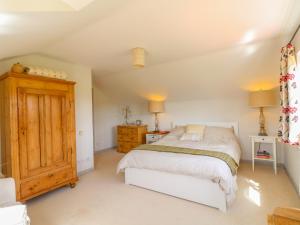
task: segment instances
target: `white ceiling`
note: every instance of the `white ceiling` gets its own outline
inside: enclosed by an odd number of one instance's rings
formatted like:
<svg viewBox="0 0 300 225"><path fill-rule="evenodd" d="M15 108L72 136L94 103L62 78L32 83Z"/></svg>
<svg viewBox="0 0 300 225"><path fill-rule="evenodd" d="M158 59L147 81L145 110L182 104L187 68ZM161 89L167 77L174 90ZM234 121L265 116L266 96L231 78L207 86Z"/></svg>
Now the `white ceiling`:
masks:
<svg viewBox="0 0 300 225"><path fill-rule="evenodd" d="M34 12L41 11L68 11L72 10L72 9L69 4L67 4L61 0L42 0L44 1L36 0L25 0L27 1L21 0L2 0L0 3L0 7L1 11L16 12L30 11Z"/></svg>
<svg viewBox="0 0 300 225"><path fill-rule="evenodd" d="M43 52L53 56L91 66L96 74L106 74L129 70L131 69L130 49L134 47L144 47L147 52L147 65L152 65L184 58L198 56L205 53L243 44L276 37L284 32L292 9L297 1L291 0L212 0L208 1L190 0L186 1L178 0L164 0L140 1L129 1L116 11L84 28L45 48Z"/></svg>
<svg viewBox="0 0 300 225"><path fill-rule="evenodd" d="M151 65L183 58L197 56L209 52L234 46L248 42L253 42L275 37L282 34L297 0L212 0L208 1L190 0L186 1L178 0L155 0L151 1L139 0L98 0L91 3L91 0L56 0L61 2L63 1L78 7L86 6L83 10L76 12L64 12L0 13L0 58L8 57L35 52L42 52L55 57L88 65L92 67L97 74L104 74L118 72L130 69L130 49L138 46L147 49L147 64Z"/></svg>
<svg viewBox="0 0 300 225"><path fill-rule="evenodd" d="M87 6L79 11L57 12L8 12L0 9L0 59L14 56L40 52L47 46L67 37L71 34L86 27L86 26L104 18L112 14L118 9L123 7L130 0L97 0Z"/></svg>
<svg viewBox="0 0 300 225"><path fill-rule="evenodd" d="M279 73L280 48L282 40L277 38L243 46L239 46L215 52L208 53L201 56L168 62L155 65L136 70L132 69L125 72L116 73L103 76L95 77L95 86L106 96L112 101L127 103L136 102L142 102L146 99L160 100L165 99L169 101L179 101L203 99L233 99L244 98L248 93L248 91L254 91L262 89L266 90L278 87Z"/></svg>
<svg viewBox="0 0 300 225"><path fill-rule="evenodd" d="M66 3L72 7L72 8L76 10L80 10L87 6L88 5L95 0L60 0Z"/></svg>
<svg viewBox="0 0 300 225"><path fill-rule="evenodd" d="M274 55L281 44L278 37L285 35L289 37L300 21L300 0L294 0L180 0L96 0L88 4L90 0L63 0L70 3L71 1L84 9L74 12L42 12L0 13L0 58L33 53L40 53L68 61L83 64L91 67L98 83L105 90L118 90L117 95L126 95L146 96L152 93L165 93L175 99L180 95L176 91L178 85L183 82L188 89L180 93L187 98L191 98L196 94L200 96L223 94L230 92L225 87L217 93L211 93L214 79L222 77L236 86L230 88L232 97L249 84L254 83L255 79L262 82L267 81L273 84L277 81L277 55ZM130 50L135 47L143 47L147 50L146 66L144 70L132 70ZM149 88L153 73L160 74L156 79L157 85ZM193 92L196 84L201 84L204 91ZM207 76L196 75L209 73L209 67L217 67L210 73L208 82ZM176 74L177 81L169 82L172 77L172 73ZM185 74L181 76L174 68L183 73L183 69L187 70ZM194 70L189 71L190 62ZM211 85L202 86L206 83Z"/></svg>

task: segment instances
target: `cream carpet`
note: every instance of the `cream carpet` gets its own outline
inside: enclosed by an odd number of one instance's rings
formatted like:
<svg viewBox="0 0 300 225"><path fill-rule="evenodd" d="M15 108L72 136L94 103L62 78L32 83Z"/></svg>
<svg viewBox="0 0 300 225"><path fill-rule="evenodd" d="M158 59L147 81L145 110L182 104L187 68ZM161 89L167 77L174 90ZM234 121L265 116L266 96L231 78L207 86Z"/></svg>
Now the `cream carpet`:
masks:
<svg viewBox="0 0 300 225"><path fill-rule="evenodd" d="M123 175L116 175L116 166L122 155L114 150L109 150L96 154L95 160L95 170L80 177L80 181L75 189L65 187L29 201L28 206L29 213L32 221L32 225L265 225L267 214L271 212L274 207L281 206L300 207L300 203L299 198L296 193L284 170L281 167L277 176L273 175L272 167L264 165L258 166L254 174L251 170L251 165L248 163L243 163L239 169L238 183L239 187L236 201L226 214L209 207L151 191L136 187L125 185L123 181Z"/></svg>

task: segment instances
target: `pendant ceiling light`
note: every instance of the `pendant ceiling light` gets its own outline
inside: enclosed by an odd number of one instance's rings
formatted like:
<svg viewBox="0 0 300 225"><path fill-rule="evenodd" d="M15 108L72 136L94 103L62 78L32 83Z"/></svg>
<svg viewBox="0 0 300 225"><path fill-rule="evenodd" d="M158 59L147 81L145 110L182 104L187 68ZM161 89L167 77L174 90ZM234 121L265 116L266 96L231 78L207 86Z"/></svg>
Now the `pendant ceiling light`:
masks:
<svg viewBox="0 0 300 225"><path fill-rule="evenodd" d="M145 64L145 49L143 48L137 47L132 49L132 58L133 56L132 60L134 61L132 61L134 69L135 68L144 68Z"/></svg>

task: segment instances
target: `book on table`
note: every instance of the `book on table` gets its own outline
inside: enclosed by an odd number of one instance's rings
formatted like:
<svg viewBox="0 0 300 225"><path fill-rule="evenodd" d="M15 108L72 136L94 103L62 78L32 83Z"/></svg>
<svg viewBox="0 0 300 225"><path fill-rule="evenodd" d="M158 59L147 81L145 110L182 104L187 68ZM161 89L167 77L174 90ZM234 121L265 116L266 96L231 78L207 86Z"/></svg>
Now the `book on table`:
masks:
<svg viewBox="0 0 300 225"><path fill-rule="evenodd" d="M273 158L272 157L268 151L264 151L260 150L256 153L256 157L258 158L267 159Z"/></svg>

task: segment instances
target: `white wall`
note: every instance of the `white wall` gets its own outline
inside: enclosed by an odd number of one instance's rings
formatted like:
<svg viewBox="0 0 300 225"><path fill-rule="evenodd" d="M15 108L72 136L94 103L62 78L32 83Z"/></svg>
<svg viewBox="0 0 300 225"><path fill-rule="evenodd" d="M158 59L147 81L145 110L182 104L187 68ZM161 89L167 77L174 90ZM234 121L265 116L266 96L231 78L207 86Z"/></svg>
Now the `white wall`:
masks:
<svg viewBox="0 0 300 225"><path fill-rule="evenodd" d="M161 129L168 130L172 127L172 123L209 121L224 122L233 122L237 121L239 124L239 134L242 150L242 159L249 160L251 159L251 148L249 136L257 134L259 129L258 120L259 113L258 109L248 108L248 95L246 92L241 96L231 100L231 98L203 100L181 101L166 101L166 112L160 115L160 124ZM123 102L113 103L106 97L104 98L102 93L95 89L94 94L95 138L96 146L98 141L99 143L96 149L100 150L112 147L116 145L115 130L116 125L122 123L121 109L124 104ZM135 122L135 120L140 119L146 124L148 124L148 130L154 130L154 117L147 112L147 102L145 99L144 103L129 103L132 113L131 122ZM279 107L265 108L266 126L269 135L276 135L278 125L279 111ZM280 144L278 147L278 159L281 164L284 159Z"/></svg>
<svg viewBox="0 0 300 225"><path fill-rule="evenodd" d="M95 140L94 138L95 151L103 150L106 149L111 148L116 146L116 126L122 122L121 113L121 109L120 104L113 102L109 97L105 96L101 90L96 86L94 86L93 91L93 102L94 124L94 134Z"/></svg>
<svg viewBox="0 0 300 225"><path fill-rule="evenodd" d="M300 196L300 155L300 151L299 147L295 147L284 144L285 162L285 167L296 189Z"/></svg>
<svg viewBox="0 0 300 225"><path fill-rule="evenodd" d="M88 170L94 167L93 152L93 134L92 111L92 82L91 69L87 67L79 65L69 63L58 60L51 58L39 55L30 55L26 56L18 57L6 60L0 61L0 74L7 72L10 68L13 63L19 62L23 64L40 66L50 68L57 70L61 70L67 72L69 75L68 79L71 80L76 81L75 90L75 105L76 127L76 136L77 158L77 169L79 172L83 171Z"/></svg>
<svg viewBox="0 0 300 225"><path fill-rule="evenodd" d="M242 159L249 160L251 159L251 148L249 135L256 135L259 130L258 119L259 113L258 109L253 109L248 107L248 96L246 92L245 96L241 96L234 99L218 99L204 100L178 101L166 102L165 109L166 107L166 113L160 114L160 124L161 129L170 130L172 123L195 122L207 121L212 122L239 122L239 137L242 149ZM265 109L266 123L266 127L269 135L276 135L278 124L278 107ZM154 130L154 117L147 112L147 103L139 105L140 109L135 105L132 107L135 114L132 120L141 119L148 125L150 130ZM278 157L280 162L283 163L283 156L280 148L279 149Z"/></svg>
<svg viewBox="0 0 300 225"><path fill-rule="evenodd" d="M238 121L240 126L240 137L243 150L243 159L251 160L251 153L249 135L258 134L258 109L253 109L248 106L248 94L249 90L268 89L278 86L278 76L279 72L278 65L280 54L279 50L281 45L281 39L274 39L247 45L243 45L201 55L196 57L183 59L151 66L147 66L143 69L139 70L132 70L119 73L95 77L95 84L108 99L116 104L115 109L119 105L130 104L132 108L134 116L132 119L142 119L148 124L153 124L153 119L147 111L147 99L162 97L166 98L166 113L161 116L162 128L169 129L171 122L175 122L179 120L192 121ZM267 128L271 136L277 133L279 110L275 108L266 109ZM280 151L279 156L280 163L284 161ZM102 120L109 120L110 116L104 116ZM101 128L95 128L95 133ZM103 110L107 107L104 103ZM108 132L111 133L112 126Z"/></svg>
<svg viewBox="0 0 300 225"><path fill-rule="evenodd" d="M300 151L299 147L295 147L287 145L284 145L285 161L285 166L287 171L299 194L300 196ZM295 45L296 51L297 53L298 51L298 63L300 66L300 32L298 32L298 33L294 40L293 44Z"/></svg>

